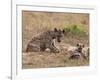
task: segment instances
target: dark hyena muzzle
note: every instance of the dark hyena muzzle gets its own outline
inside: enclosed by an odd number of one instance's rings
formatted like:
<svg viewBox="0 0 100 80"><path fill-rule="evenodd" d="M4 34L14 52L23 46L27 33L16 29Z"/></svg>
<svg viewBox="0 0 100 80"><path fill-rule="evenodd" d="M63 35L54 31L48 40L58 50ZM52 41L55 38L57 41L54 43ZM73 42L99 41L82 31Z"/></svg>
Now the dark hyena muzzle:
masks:
<svg viewBox="0 0 100 80"><path fill-rule="evenodd" d="M64 30L63 31L59 29L58 31L55 27L54 31L56 35L55 36L55 37L57 41L57 42L61 42L62 36L63 38Z"/></svg>
<svg viewBox="0 0 100 80"><path fill-rule="evenodd" d="M84 45L80 43L77 44L78 52L82 53L82 49L84 48Z"/></svg>

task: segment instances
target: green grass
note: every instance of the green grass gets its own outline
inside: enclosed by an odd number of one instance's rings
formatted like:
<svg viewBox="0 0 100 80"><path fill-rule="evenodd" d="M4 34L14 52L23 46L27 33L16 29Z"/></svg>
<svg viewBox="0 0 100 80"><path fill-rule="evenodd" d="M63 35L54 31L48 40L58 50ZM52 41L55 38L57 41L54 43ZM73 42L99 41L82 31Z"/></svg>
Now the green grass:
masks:
<svg viewBox="0 0 100 80"><path fill-rule="evenodd" d="M66 26L64 28L65 32L68 33L72 34L72 35L81 37L86 36L86 33L84 29L80 26L75 24L76 25L72 25Z"/></svg>

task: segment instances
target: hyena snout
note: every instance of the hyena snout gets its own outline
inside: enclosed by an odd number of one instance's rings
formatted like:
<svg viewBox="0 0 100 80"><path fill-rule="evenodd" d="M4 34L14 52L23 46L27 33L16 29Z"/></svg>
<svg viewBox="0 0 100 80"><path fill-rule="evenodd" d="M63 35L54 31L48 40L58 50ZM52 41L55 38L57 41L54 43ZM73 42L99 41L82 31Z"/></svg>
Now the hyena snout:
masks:
<svg viewBox="0 0 100 80"><path fill-rule="evenodd" d="M57 40L60 44L61 40L61 39L57 39Z"/></svg>
<svg viewBox="0 0 100 80"><path fill-rule="evenodd" d="M54 31L56 35L57 42L61 42L62 37L64 36L64 32L66 31L62 30L59 30L61 29L57 30L55 27Z"/></svg>
<svg viewBox="0 0 100 80"><path fill-rule="evenodd" d="M81 54L83 47L84 49L84 44L80 43L77 44L78 52L80 52Z"/></svg>

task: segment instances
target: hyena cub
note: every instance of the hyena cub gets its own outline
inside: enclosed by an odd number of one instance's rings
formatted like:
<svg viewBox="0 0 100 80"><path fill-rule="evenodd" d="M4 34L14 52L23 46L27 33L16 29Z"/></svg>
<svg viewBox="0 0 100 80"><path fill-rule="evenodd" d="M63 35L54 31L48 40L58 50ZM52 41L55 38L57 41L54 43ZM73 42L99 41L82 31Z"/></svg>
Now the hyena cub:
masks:
<svg viewBox="0 0 100 80"><path fill-rule="evenodd" d="M69 60L70 59L79 59L80 57L80 56L84 58L85 60L86 58L86 57L82 51L84 47L84 45L80 43L79 43L75 46L73 46L69 47L68 51L70 54Z"/></svg>
<svg viewBox="0 0 100 80"><path fill-rule="evenodd" d="M54 30L51 30L44 32L41 34L35 37L28 43L27 47L26 52L34 52L45 51L47 48L50 49L51 52L57 52L58 54L59 51L55 46L54 40L58 41L56 42L61 42L61 37L62 39L63 34L65 31L64 30L60 30L59 28L59 30L55 28Z"/></svg>

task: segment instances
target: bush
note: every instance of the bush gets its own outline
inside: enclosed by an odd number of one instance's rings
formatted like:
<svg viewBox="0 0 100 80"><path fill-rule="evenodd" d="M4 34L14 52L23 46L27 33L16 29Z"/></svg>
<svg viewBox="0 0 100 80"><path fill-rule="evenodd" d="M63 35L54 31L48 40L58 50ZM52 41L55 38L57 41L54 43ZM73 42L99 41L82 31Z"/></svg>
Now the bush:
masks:
<svg viewBox="0 0 100 80"><path fill-rule="evenodd" d="M73 34L71 35L82 36L86 36L86 34L85 30L81 27L77 25L71 25L69 26L64 28L65 32L68 33Z"/></svg>

